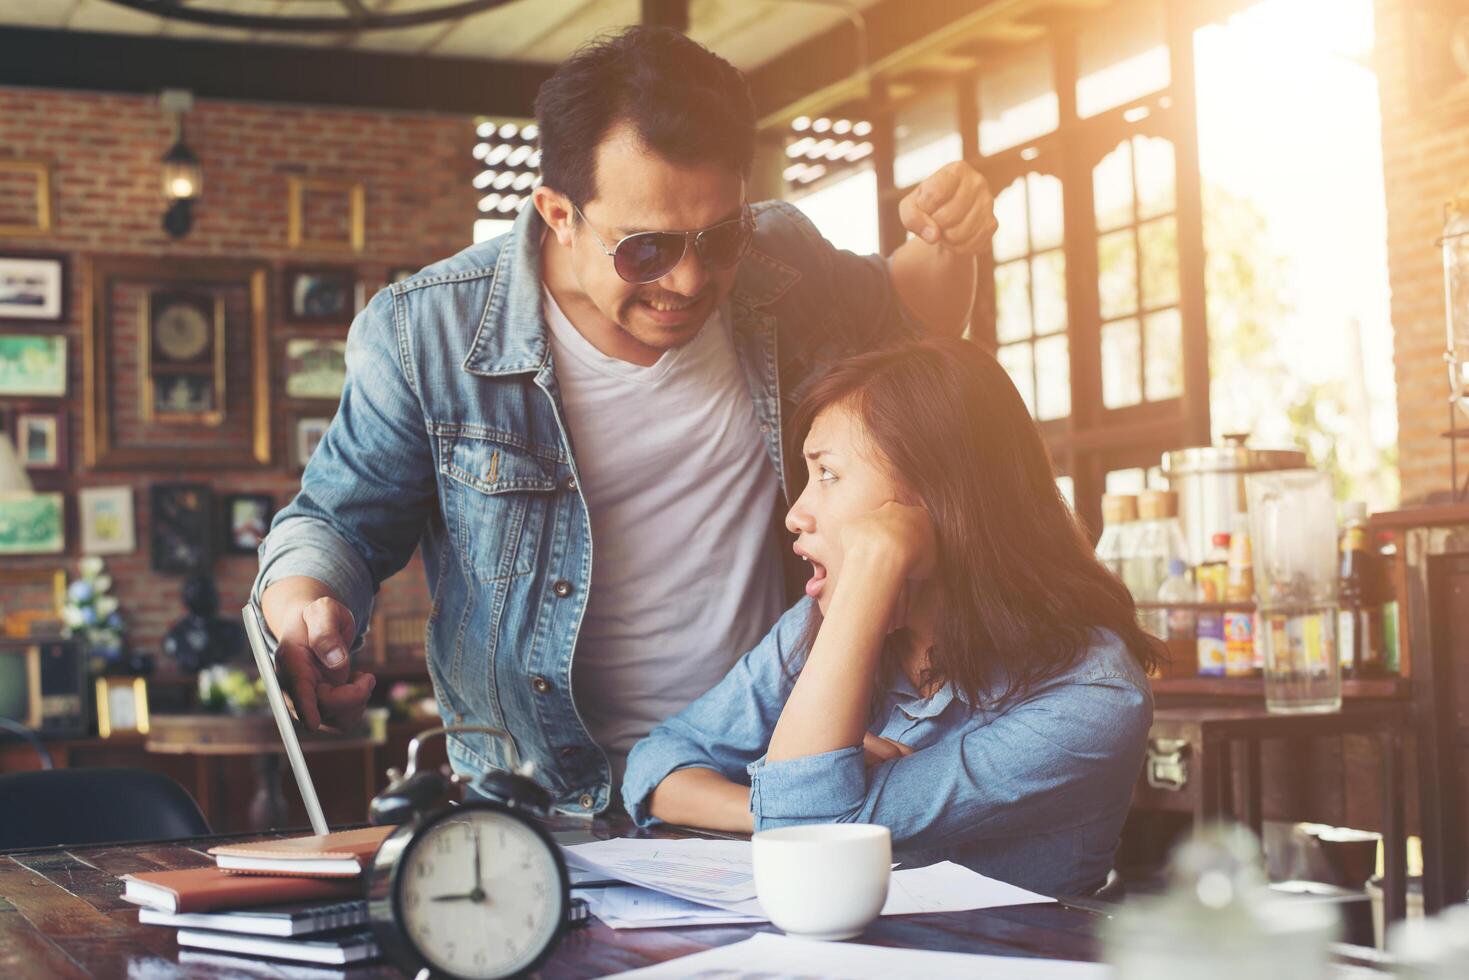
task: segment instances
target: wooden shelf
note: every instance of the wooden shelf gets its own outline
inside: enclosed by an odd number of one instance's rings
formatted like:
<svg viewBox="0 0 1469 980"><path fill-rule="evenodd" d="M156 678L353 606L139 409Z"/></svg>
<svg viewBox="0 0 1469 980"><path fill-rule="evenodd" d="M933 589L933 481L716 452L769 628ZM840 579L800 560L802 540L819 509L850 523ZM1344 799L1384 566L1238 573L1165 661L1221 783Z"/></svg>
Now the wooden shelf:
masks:
<svg viewBox="0 0 1469 980"><path fill-rule="evenodd" d="M1156 696L1190 696L1264 699L1263 679L1254 677L1242 678L1196 677L1153 678L1150 683ZM1389 677L1343 680L1342 685L1343 699L1386 699L1405 700L1410 697L1410 681L1406 677Z"/></svg>

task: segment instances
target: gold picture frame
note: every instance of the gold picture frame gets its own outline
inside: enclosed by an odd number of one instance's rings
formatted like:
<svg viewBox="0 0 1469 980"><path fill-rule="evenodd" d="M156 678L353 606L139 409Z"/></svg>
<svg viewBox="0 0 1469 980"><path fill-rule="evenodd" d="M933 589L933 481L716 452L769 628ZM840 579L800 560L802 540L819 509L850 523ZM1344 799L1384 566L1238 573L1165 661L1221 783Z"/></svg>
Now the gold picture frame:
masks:
<svg viewBox="0 0 1469 980"><path fill-rule="evenodd" d="M12 173L31 174L35 179L36 223L32 225L22 224L0 224L0 236L19 237L48 235L52 230L53 220L51 174L51 163L41 160L0 160L0 173Z"/></svg>
<svg viewBox="0 0 1469 980"><path fill-rule="evenodd" d="M157 412L157 392L155 366L153 360L154 345L153 328L153 304L155 296L166 294L168 290L151 290L144 293L140 300L139 323L139 374L140 414L144 422L168 424L200 424L217 427L223 422L226 393L225 352L225 310L223 297L217 295L213 297L213 320L211 341L213 350L210 378L214 408L209 410L171 412L161 415Z"/></svg>
<svg viewBox="0 0 1469 980"><path fill-rule="evenodd" d="M359 181L291 176L287 178L288 190L288 247L295 249L331 252L362 252L365 247L365 185ZM349 205L348 240L319 239L308 237L308 231L304 226L304 196L308 191L345 194Z"/></svg>
<svg viewBox="0 0 1469 980"><path fill-rule="evenodd" d="M188 450L191 464L202 467L270 466L273 460L269 320L269 269L263 263L217 259L151 258L127 256L109 256L90 259L84 276L86 318L83 328L83 461L91 469L155 468L179 463L177 444L119 445L112 426L115 401L112 359L120 310L111 298L116 285L146 283L186 288L243 288L248 294L247 322L225 336L248 332L249 364L239 372L249 380L230 389L248 399L248 408L235 418L246 419L247 438L237 446L202 446Z"/></svg>
<svg viewBox="0 0 1469 980"><path fill-rule="evenodd" d="M99 736L104 738L123 733L147 734L150 728L146 680L142 677L124 676L99 676L95 682L95 701Z"/></svg>

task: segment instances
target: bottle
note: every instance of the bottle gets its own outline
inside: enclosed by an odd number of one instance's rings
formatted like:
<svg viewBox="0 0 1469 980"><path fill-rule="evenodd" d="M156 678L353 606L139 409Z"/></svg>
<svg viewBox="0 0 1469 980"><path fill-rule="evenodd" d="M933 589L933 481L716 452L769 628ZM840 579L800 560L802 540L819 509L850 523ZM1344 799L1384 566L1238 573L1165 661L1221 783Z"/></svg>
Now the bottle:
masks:
<svg viewBox="0 0 1469 980"><path fill-rule="evenodd" d="M1197 615L1196 642L1199 676L1225 676L1226 649L1222 611L1216 610L1201 610ZM1213 535L1211 547L1196 572L1199 602L1219 604L1224 599L1230 534L1221 532Z"/></svg>
<svg viewBox="0 0 1469 980"><path fill-rule="evenodd" d="M1382 629L1379 557L1368 548L1366 527L1367 513L1365 502L1349 501L1344 506L1344 523L1341 537L1338 600L1338 641L1344 678L1382 676L1385 672L1381 645Z"/></svg>
<svg viewBox="0 0 1469 980"><path fill-rule="evenodd" d="M1399 608L1394 577L1389 572L1395 565L1397 557L1397 546L1392 534L1384 532L1380 534L1378 550L1382 606L1382 641L1381 645L1384 670L1391 675L1400 674L1399 625Z"/></svg>
<svg viewBox="0 0 1469 980"><path fill-rule="evenodd" d="M1254 596L1254 583L1251 548L1247 517L1243 514L1235 514L1230 541L1226 573L1225 601L1231 603L1252 603ZM1231 677L1249 677L1256 673L1255 615L1252 611L1230 610L1222 614L1226 647L1225 674Z"/></svg>
<svg viewBox="0 0 1469 980"><path fill-rule="evenodd" d="M1177 603L1181 606L1166 609L1166 634L1164 638L1169 641L1193 641L1196 637L1196 619L1194 610L1189 607L1196 599L1195 587L1188 577L1187 565L1182 558L1174 558L1169 561L1168 574L1158 592L1158 602L1168 604Z"/></svg>
<svg viewBox="0 0 1469 980"><path fill-rule="evenodd" d="M1102 497L1102 506L1104 526L1096 548L1097 557L1118 579L1123 579L1123 562L1130 545L1133 524L1137 519L1137 498L1131 495L1107 494Z"/></svg>

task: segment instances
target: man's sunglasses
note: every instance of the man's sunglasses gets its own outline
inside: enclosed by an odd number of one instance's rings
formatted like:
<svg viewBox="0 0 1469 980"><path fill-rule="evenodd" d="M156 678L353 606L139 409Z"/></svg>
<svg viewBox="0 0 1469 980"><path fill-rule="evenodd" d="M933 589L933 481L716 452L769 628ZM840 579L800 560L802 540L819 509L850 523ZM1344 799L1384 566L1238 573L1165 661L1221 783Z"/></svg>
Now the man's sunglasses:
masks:
<svg viewBox="0 0 1469 980"><path fill-rule="evenodd" d="M739 217L696 231L653 231L636 233L622 238L611 250L576 205L572 206L588 228L604 253L613 259L615 271L624 281L635 284L644 284L656 281L674 270L682 262L691 241L701 261L712 269L726 269L737 263L747 253L754 231L754 218L747 208Z"/></svg>

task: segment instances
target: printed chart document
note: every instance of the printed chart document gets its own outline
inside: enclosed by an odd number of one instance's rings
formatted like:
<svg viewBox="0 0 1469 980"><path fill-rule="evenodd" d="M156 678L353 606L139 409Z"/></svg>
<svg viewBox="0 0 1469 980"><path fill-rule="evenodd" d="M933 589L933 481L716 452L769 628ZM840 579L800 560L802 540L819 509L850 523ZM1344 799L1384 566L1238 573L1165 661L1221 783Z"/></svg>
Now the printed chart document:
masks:
<svg viewBox="0 0 1469 980"><path fill-rule="evenodd" d="M696 840L663 841L626 838L565 847L569 862L630 884L582 892L594 916L613 928L663 928L679 926L762 922L768 920L755 896L749 842ZM958 911L1023 904L1048 903L1053 899L982 875L951 862L893 872L883 916Z"/></svg>
<svg viewBox="0 0 1469 980"><path fill-rule="evenodd" d="M724 980L889 980L894 977L921 977L931 980L1115 980L1115 971L1104 965L1072 961L911 950L867 945L853 942L821 942L763 933L746 940L648 967L614 975L625 980L659 980L697 976L717 977Z"/></svg>

